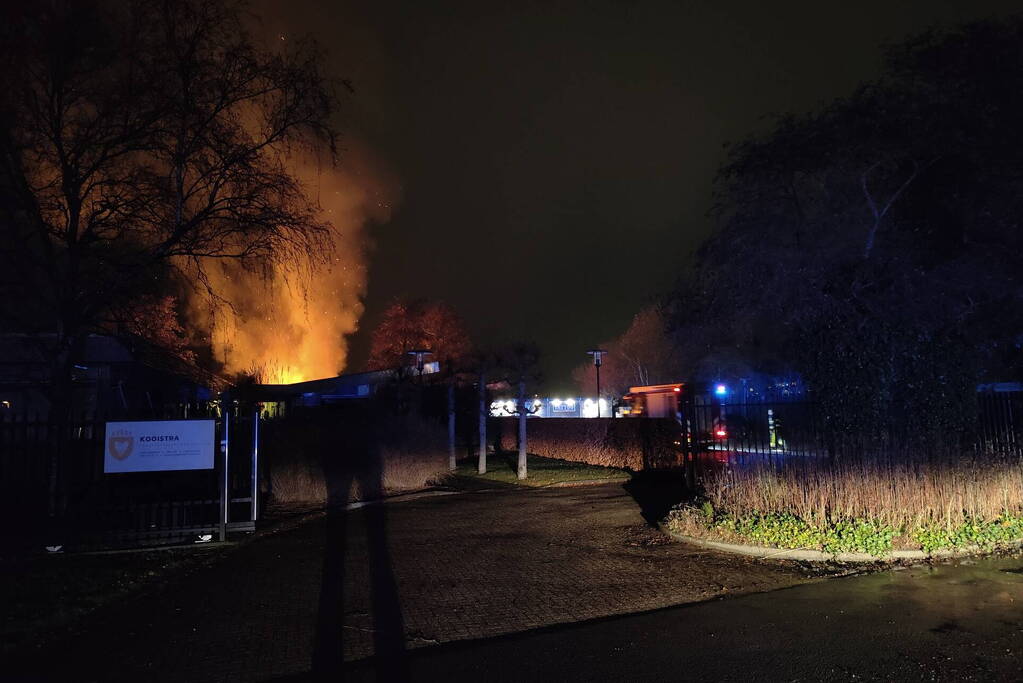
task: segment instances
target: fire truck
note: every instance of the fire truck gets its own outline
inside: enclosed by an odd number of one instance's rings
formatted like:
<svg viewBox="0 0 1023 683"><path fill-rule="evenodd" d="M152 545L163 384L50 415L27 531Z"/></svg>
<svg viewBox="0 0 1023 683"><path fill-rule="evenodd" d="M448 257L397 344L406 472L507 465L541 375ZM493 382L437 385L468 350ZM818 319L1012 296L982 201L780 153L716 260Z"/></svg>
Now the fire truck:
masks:
<svg viewBox="0 0 1023 683"><path fill-rule="evenodd" d="M687 442L707 446L726 441L729 437L727 407L728 387L722 384L704 385L681 382L677 383L631 387L628 393L624 395L619 413L622 417L639 418L668 418L676 420L682 428Z"/></svg>
<svg viewBox="0 0 1023 683"><path fill-rule="evenodd" d="M629 392L624 395L620 414L624 417L676 418L681 410L681 399L685 384L681 383L630 387Z"/></svg>

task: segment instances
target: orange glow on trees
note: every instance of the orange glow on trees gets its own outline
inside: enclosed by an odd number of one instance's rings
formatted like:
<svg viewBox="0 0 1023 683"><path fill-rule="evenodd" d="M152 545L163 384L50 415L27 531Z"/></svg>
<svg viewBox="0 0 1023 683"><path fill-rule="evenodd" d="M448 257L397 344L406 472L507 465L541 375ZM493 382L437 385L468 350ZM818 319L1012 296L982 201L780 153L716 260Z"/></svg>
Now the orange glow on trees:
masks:
<svg viewBox="0 0 1023 683"><path fill-rule="evenodd" d="M462 320L449 305L437 301L396 301L386 310L382 319L372 335L369 364L369 369L382 369L399 367L407 363L405 355L411 349L429 349L433 354L431 359L446 363L460 363L473 349Z"/></svg>
<svg viewBox="0 0 1023 683"><path fill-rule="evenodd" d="M320 154L327 168L334 164L335 132L330 121L339 101L320 69L321 52L313 43L298 41L263 49L248 35L243 5L225 0L184 0L170 3L140 0L115 11L107 4L63 2L31 5L12 17L11 44L5 46L4 87L9 96L0 154L5 184L2 218L4 285L20 286L34 320L14 324L57 334L52 349L54 397L65 395L71 367L86 335L101 329L116 308L126 308L155 279L170 277L210 299L231 304L227 283L240 276L249 284L265 274L278 295L269 317L284 308L294 320L295 301L308 302L308 318L322 317L322 298L291 288L283 273L301 273L338 263L342 272L349 264L335 260L336 226L301 176L296 160ZM229 360L228 369L263 361L251 354L245 361ZM292 358L270 357L275 364L291 367ZM324 365L336 373L337 355Z"/></svg>

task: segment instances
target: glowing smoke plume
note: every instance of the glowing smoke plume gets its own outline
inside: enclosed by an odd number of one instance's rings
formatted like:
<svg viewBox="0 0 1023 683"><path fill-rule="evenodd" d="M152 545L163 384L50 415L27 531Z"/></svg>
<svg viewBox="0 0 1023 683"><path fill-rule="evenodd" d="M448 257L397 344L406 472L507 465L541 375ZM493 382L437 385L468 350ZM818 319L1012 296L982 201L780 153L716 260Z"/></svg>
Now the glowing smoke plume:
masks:
<svg viewBox="0 0 1023 683"><path fill-rule="evenodd" d="M212 290L229 304L213 305L208 298L196 294L191 303L193 320L210 331L208 338L216 360L224 364L226 373L253 373L262 383L288 383L333 376L345 369L347 354L346 336L356 331L363 311L362 299L366 286L366 266L367 226L388 221L397 192L396 185L359 150L348 150L338 168L319 167L314 163L303 164L296 172L306 186L308 195L322 207L324 218L334 225L334 252L322 266L304 258L295 263L277 264L255 273L229 261L207 264Z"/></svg>

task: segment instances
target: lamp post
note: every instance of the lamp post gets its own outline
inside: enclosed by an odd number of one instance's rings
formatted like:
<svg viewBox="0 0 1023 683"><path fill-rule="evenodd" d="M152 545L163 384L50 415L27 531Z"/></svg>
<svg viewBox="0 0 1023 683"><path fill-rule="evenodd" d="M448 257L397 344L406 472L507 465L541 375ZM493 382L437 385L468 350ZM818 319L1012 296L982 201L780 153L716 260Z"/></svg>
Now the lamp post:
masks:
<svg viewBox="0 0 1023 683"><path fill-rule="evenodd" d="M432 351L425 349L413 349L406 352L408 356L413 356L415 359L415 364L418 374L421 380L424 368L424 359L426 355L432 355Z"/></svg>
<svg viewBox="0 0 1023 683"><path fill-rule="evenodd" d="M592 349L587 351L587 355L592 355L596 373L596 385L597 417L601 417L600 398L600 368L602 364L602 356L608 352L606 350L598 349Z"/></svg>

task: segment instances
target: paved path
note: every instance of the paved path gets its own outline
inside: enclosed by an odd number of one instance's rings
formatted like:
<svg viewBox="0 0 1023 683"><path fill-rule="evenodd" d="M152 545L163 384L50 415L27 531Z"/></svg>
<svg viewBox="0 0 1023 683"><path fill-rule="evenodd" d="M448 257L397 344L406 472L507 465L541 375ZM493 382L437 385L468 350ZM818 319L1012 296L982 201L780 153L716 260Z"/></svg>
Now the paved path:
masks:
<svg viewBox="0 0 1023 683"><path fill-rule="evenodd" d="M618 485L579 488L485 492L424 499L331 514L240 547L215 566L172 581L160 591L102 611L74 638L55 645L34 661L9 669L33 680L65 680L70 670L75 680L227 681L302 678L312 669L336 673L349 661L384 652L381 661L399 667L384 674L398 676L409 649L451 641L483 638L547 626L635 612L736 593L766 590L813 580L798 566L739 558L670 543L646 525L634 500Z"/></svg>
<svg viewBox="0 0 1023 683"><path fill-rule="evenodd" d="M895 681L1023 681L1023 558L1017 556L952 565L924 566L832 580L775 591L566 626L471 643L458 643L411 652L408 664L411 680L422 681L558 681L562 683L577 681ZM349 667L347 681L377 680L378 663L364 660Z"/></svg>

